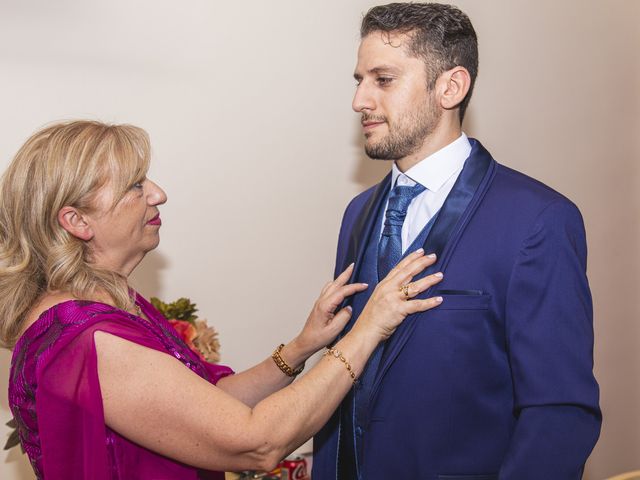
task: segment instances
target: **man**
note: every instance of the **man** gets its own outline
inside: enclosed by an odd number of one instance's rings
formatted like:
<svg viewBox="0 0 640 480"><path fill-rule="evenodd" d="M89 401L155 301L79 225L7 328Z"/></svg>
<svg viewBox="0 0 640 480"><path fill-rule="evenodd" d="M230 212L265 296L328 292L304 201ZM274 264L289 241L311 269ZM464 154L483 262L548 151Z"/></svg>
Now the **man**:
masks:
<svg viewBox="0 0 640 480"><path fill-rule="evenodd" d="M601 418L598 403L598 387L592 373L592 307L586 274L586 247L583 223L578 209L566 198L542 184L495 162L480 143L462 134L461 124L476 79L478 60L476 35L467 16L452 6L437 4L395 4L371 8L363 20L355 77L358 84L352 106L361 116L367 155L375 159L394 160L391 172L383 181L355 198L347 208L339 237L336 271L355 261L354 281L369 283L369 289L351 299L355 320L376 284L403 255L420 247L437 254L439 262L426 273L443 272L445 279L422 297L441 295L444 300L439 308L409 317L374 354L355 387L314 441L313 480L393 479L462 480L565 480L581 478L583 466L599 435ZM412 295L411 284L397 295Z"/></svg>

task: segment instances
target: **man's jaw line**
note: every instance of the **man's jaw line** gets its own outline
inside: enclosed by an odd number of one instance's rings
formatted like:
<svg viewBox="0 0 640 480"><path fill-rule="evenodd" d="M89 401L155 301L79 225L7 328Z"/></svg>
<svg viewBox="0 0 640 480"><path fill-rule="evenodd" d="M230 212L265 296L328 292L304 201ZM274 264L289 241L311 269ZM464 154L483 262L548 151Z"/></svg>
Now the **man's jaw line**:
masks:
<svg viewBox="0 0 640 480"><path fill-rule="evenodd" d="M461 135L461 129L444 129L438 128L426 137L425 137L421 146L413 152L406 156L395 161L398 168L401 172L405 172L434 153L440 150L454 141Z"/></svg>

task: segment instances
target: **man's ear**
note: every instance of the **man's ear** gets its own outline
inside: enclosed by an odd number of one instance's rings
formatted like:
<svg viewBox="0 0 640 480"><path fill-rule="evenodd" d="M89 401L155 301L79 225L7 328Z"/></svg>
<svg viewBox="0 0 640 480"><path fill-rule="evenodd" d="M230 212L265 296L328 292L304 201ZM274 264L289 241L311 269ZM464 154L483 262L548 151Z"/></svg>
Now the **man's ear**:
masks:
<svg viewBox="0 0 640 480"><path fill-rule="evenodd" d="M94 232L84 216L80 211L73 207L67 206L61 208L57 215L58 221L62 228L75 237L85 241L91 240L94 236Z"/></svg>
<svg viewBox="0 0 640 480"><path fill-rule="evenodd" d="M443 109L451 110L459 106L466 96L471 86L471 78L469 73L465 67L457 66L443 73L439 79L439 84L441 81L441 90L440 103Z"/></svg>

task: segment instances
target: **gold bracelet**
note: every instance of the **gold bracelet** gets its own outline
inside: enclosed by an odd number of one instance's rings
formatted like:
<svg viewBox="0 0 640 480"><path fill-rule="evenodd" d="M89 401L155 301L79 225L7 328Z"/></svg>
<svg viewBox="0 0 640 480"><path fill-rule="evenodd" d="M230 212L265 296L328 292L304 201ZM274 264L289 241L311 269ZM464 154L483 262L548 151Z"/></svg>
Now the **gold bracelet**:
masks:
<svg viewBox="0 0 640 480"><path fill-rule="evenodd" d="M324 356L330 355L343 362L352 379L354 384L356 383L356 376L353 370L351 365L343 355L341 351L333 348L328 347L324 354Z"/></svg>
<svg viewBox="0 0 640 480"><path fill-rule="evenodd" d="M286 375L290 377L294 377L300 374L304 370L305 364L304 362L298 369L294 370L284 361L280 354L285 345L281 343L276 349L271 356L275 363L282 372Z"/></svg>

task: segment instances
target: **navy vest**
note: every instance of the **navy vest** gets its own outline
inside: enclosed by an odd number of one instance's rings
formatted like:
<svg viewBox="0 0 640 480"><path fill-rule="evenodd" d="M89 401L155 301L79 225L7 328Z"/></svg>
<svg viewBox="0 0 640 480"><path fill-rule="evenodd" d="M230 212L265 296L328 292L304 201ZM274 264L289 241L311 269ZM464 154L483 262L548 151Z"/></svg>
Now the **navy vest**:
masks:
<svg viewBox="0 0 640 480"><path fill-rule="evenodd" d="M373 384L384 348L385 344L380 344L370 358L363 372L358 381L345 398L341 407L340 439L338 457L338 480L352 480L360 478L359 467L362 457L362 441L367 429L369 410L369 400ZM378 246L384 215L384 208L387 202L383 202L377 215L375 224L371 231L357 276L353 282L363 282L369 285L368 289L355 295L352 300L351 305L353 311L349 329L363 310L369 298L379 281L377 269ZM413 243L404 252L403 257L423 246L432 227L438 215L436 213L425 226Z"/></svg>

